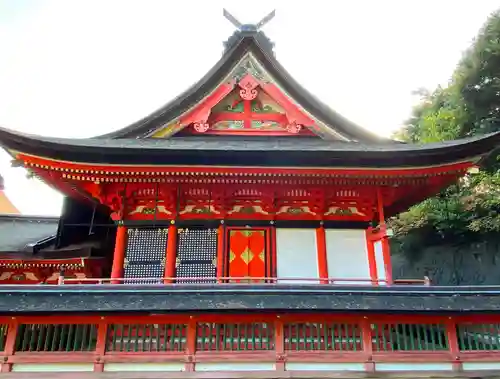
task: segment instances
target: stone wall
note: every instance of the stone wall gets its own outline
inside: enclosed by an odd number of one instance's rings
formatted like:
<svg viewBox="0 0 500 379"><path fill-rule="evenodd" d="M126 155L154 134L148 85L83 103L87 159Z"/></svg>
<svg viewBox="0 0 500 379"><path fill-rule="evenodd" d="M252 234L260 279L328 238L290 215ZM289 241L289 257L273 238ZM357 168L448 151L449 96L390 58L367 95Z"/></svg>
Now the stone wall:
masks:
<svg viewBox="0 0 500 379"><path fill-rule="evenodd" d="M422 278L427 275L435 285L500 285L500 235L486 238L480 242L475 242L468 244L455 245L450 243L437 246L429 246L411 254L398 251L396 246L391 247L394 279Z"/></svg>

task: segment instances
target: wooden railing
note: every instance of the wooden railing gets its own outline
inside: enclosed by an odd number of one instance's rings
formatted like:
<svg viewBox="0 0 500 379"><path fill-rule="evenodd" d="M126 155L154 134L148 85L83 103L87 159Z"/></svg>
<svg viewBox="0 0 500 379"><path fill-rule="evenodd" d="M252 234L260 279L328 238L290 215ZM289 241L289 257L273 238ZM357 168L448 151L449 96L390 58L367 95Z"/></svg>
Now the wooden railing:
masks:
<svg viewBox="0 0 500 379"><path fill-rule="evenodd" d="M4 357L3 371L10 371L15 364L52 364L73 362L94 364L94 371L102 371L104 365L127 362L138 364L156 362L173 362L188 371L196 371L196 365L211 362L271 362L277 371L300 364L356 364L366 371L378 370L377 365L390 364L408 364L417 372L421 364L433 363L446 364L454 370L462 370L462 365L472 362L483 363L500 361L500 317L479 318L475 317L400 316L321 315L307 314L246 315L209 315L173 316L151 315L91 316L48 316L0 318L0 344Z"/></svg>

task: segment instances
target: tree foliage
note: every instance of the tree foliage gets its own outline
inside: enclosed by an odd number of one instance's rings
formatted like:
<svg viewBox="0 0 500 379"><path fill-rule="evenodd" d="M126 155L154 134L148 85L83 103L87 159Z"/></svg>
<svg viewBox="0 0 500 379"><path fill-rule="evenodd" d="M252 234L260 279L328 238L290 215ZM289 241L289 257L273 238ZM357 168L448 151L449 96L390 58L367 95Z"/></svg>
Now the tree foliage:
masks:
<svg viewBox="0 0 500 379"><path fill-rule="evenodd" d="M432 92L418 90L421 100L413 110L412 115L395 137L404 141L414 143L426 143L456 139L500 131L500 9L490 16L469 49L464 54L446 87L439 87ZM480 174L468 175L456 185L449 187L437 196L426 200L390 221L395 233L396 241L405 250L441 242L469 240L488 233L500 233L500 166L497 153L493 153L489 159L483 162Z"/></svg>

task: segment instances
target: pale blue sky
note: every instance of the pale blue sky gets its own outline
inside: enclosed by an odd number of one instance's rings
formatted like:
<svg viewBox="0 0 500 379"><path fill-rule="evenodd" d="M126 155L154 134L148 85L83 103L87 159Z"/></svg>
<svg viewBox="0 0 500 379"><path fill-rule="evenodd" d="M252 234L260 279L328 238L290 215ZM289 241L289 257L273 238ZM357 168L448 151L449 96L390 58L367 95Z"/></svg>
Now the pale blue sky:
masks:
<svg viewBox="0 0 500 379"><path fill-rule="evenodd" d="M408 117L415 100L411 92L420 87L432 88L447 81L460 57L490 13L500 6L497 0L458 1L448 0L386 0L314 1L300 2L273 0L249 2L192 0L179 2L160 0L0 0L0 126L41 135L68 137L90 137L123 127L155 110L197 80L221 57L223 41L233 32L232 26L222 16L222 8L226 7L244 23L255 22L276 7L277 17L265 27L265 33L275 41L277 58L299 82L340 113L376 133L388 135ZM2 152L0 156L0 171L5 178L7 194L21 211L28 214L59 214L61 197L37 181L25 179L23 169L10 169L10 157Z"/></svg>

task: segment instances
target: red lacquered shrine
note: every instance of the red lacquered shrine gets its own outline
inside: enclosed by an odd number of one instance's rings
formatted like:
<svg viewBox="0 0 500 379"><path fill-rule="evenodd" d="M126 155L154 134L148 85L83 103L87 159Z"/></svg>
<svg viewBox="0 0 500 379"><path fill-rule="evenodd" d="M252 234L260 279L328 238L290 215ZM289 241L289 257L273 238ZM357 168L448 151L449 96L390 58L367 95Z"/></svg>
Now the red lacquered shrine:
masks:
<svg viewBox="0 0 500 379"><path fill-rule="evenodd" d="M63 212L52 232L31 241L30 249L3 251L0 257L0 317L4 372L50 372L50 378L79 374L100 378L100 372L116 372L116 377L135 377L129 371L140 371L142 378L175 377L329 377L348 370L348 376L367 376L366 372L418 372L425 376L477 375L479 370L499 370L499 344L498 288L433 287L431 277L397 282L393 281L386 219L435 194L464 175L500 143L500 134L419 146L378 137L340 116L303 89L276 60L271 42L259 28L263 25L242 25L226 13L238 29L225 44L223 57L198 83L153 114L114 133L87 139L47 138L0 129L0 142L16 162L66 196Z"/></svg>

